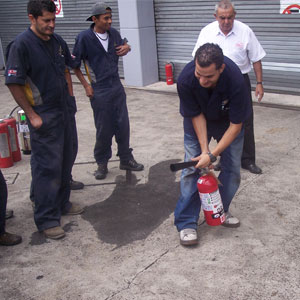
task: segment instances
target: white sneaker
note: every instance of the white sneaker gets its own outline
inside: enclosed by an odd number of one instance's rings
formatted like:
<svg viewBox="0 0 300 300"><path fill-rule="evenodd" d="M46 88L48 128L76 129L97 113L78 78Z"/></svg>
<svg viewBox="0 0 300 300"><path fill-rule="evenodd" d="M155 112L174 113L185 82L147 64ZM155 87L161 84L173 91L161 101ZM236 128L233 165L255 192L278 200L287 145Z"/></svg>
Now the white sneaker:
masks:
<svg viewBox="0 0 300 300"><path fill-rule="evenodd" d="M194 245L198 244L197 230L191 228L187 228L180 231L180 241L181 245Z"/></svg>
<svg viewBox="0 0 300 300"><path fill-rule="evenodd" d="M235 228L240 226L240 222L239 219L231 215L229 211L226 213L225 214L225 222L221 224L225 227Z"/></svg>

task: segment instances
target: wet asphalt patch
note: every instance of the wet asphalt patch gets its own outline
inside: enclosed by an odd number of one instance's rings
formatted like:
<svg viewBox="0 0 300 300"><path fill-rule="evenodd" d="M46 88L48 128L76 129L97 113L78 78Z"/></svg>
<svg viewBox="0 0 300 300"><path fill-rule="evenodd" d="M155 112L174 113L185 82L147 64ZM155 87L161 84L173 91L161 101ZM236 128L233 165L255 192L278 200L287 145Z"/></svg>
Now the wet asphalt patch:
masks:
<svg viewBox="0 0 300 300"><path fill-rule="evenodd" d="M174 210L179 196L179 182L175 181L175 174L170 171L170 164L179 160L169 160L157 164L151 167L149 171L148 182L144 184L139 184L135 174L127 172L126 177L119 175L116 179L116 186L113 192L106 200L92 205L86 208L82 218L89 222L98 234L99 239L106 243L115 244L117 248L131 243L137 240L145 239L154 230L167 219Z"/></svg>

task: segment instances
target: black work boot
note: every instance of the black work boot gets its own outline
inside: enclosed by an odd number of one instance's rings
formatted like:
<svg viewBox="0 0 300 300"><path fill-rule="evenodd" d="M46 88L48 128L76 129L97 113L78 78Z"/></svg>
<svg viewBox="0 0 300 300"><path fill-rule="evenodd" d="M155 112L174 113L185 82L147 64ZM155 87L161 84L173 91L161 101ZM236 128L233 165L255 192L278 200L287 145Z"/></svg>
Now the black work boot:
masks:
<svg viewBox="0 0 300 300"><path fill-rule="evenodd" d="M123 170L140 171L142 171L144 168L145 167L141 164L136 162L134 158L131 159L127 161L120 161L120 169Z"/></svg>
<svg viewBox="0 0 300 300"><path fill-rule="evenodd" d="M72 179L70 181L70 189L73 190L79 190L84 188L84 184L82 182L76 181Z"/></svg>
<svg viewBox="0 0 300 300"><path fill-rule="evenodd" d="M4 234L0 234L0 245L7 246L11 246L16 245L22 242L22 237L18 235L9 233L7 232L2 233Z"/></svg>
<svg viewBox="0 0 300 300"><path fill-rule="evenodd" d="M108 174L107 164L98 164L98 169L95 171L94 176L95 174L95 179L100 180L105 179L106 177L107 172Z"/></svg>

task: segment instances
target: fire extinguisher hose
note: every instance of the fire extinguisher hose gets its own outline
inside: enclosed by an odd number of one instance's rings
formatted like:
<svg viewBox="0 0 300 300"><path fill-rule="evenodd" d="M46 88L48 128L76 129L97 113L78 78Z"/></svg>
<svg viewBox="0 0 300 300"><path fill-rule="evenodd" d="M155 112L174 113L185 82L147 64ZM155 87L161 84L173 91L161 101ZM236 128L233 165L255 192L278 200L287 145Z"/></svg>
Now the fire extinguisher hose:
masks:
<svg viewBox="0 0 300 300"><path fill-rule="evenodd" d="M10 112L9 116L13 116L12 115L14 112L19 106L17 106Z"/></svg>
<svg viewBox="0 0 300 300"><path fill-rule="evenodd" d="M189 167L194 166L199 162L197 161L187 161L189 162L178 163L170 164L170 168L172 172L176 172L176 171L184 169ZM217 177L213 171L206 167L206 168L199 169L201 175L210 175L214 177L217 181L218 185L222 185L222 184Z"/></svg>
<svg viewBox="0 0 300 300"><path fill-rule="evenodd" d="M192 167L190 166L194 166L199 162L197 161L187 161L189 162L178 163L170 164L170 168L172 172L177 172L175 171L181 170L185 168Z"/></svg>
<svg viewBox="0 0 300 300"><path fill-rule="evenodd" d="M172 172L176 172L176 171L184 169L190 167L194 166L199 162L197 161L187 161L189 162L178 163L170 164L170 168ZM203 174L207 174L211 172L209 168L207 167L205 168L203 168L199 169L202 175Z"/></svg>

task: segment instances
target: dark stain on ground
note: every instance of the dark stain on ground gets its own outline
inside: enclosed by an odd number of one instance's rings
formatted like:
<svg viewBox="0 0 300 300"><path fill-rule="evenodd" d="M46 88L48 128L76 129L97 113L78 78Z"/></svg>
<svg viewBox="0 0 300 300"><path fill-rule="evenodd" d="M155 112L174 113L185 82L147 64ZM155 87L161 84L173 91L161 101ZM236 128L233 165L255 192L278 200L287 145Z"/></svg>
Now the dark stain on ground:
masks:
<svg viewBox="0 0 300 300"><path fill-rule="evenodd" d="M151 232L167 219L174 209L179 196L179 183L175 181L175 174L170 171L169 165L179 160L169 160L157 164L151 167L149 171L148 182L145 184L139 184L134 173L123 176L116 177L116 186L111 196L102 202L93 205L86 208L85 212L82 216L85 220L89 221L97 232L100 239L104 242L112 244L116 244L116 247L120 247L133 242L133 241L145 239Z"/></svg>
<svg viewBox="0 0 300 300"><path fill-rule="evenodd" d="M70 221L72 222L67 223L63 226L63 230L66 232L70 232L74 231L72 229L72 227L76 226L77 228L78 224L78 223L74 221Z"/></svg>
<svg viewBox="0 0 300 300"><path fill-rule="evenodd" d="M30 246L31 244L31 246L35 246L42 245L42 244L49 243L49 242L43 234L44 233L41 233L37 231L38 232L34 232L31 236Z"/></svg>

